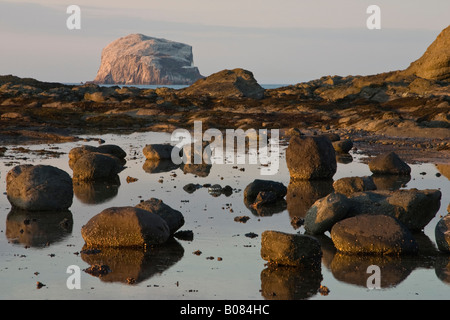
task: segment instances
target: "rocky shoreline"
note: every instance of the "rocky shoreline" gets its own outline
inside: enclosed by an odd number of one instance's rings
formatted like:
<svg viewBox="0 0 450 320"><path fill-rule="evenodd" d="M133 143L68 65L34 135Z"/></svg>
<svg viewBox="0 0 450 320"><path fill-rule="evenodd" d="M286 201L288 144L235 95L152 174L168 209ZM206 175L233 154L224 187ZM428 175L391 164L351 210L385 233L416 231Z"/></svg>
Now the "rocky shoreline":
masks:
<svg viewBox="0 0 450 320"><path fill-rule="evenodd" d="M366 77L324 77L318 80L281 88L265 90L257 83L250 71L239 69L222 71L185 89L141 89L133 87L105 86L86 84L77 86L43 82L11 76L0 76L0 137L4 146L25 143L62 142L77 141L79 135L94 135L110 133L127 133L148 131L171 132L178 128L192 129L194 121L202 121L203 129L279 129L282 137L289 139L289 130L294 128L304 134L334 133L353 142L355 147L363 153L376 154L394 150L407 161L427 161L448 163L450 158L450 82L432 81L413 76L399 80L394 77L396 72Z"/></svg>

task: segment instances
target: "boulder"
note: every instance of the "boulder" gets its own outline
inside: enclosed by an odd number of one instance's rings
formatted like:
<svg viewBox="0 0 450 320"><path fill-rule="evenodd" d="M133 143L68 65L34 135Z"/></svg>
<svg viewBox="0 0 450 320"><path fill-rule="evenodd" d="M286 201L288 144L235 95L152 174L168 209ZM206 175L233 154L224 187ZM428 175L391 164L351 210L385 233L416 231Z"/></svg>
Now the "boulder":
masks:
<svg viewBox="0 0 450 320"><path fill-rule="evenodd" d="M67 209L72 205L73 197L73 193L72 180L69 174L58 168L47 165L19 165L9 171L6 178L6 186L7 198L13 207L33 211L54 211Z"/></svg>
<svg viewBox="0 0 450 320"><path fill-rule="evenodd" d="M173 148L174 148L172 145L168 144L149 144L151 145L146 145L143 149L143 153L146 159L149 160L171 160L171 156Z"/></svg>
<svg viewBox="0 0 450 320"><path fill-rule="evenodd" d="M264 96L264 89L257 82L254 77L252 72L238 68L231 70L224 70L213 74L205 78L199 80L187 88L182 89L182 93L189 96L208 96L214 98L243 98L262 99Z"/></svg>
<svg viewBox="0 0 450 320"><path fill-rule="evenodd" d="M108 45L103 49L101 57L101 64L96 77L93 82L100 84L117 84L162 85L190 85L199 79L203 78L197 67L192 66L193 62L193 58L192 47L186 44L147 36L140 34L132 34L119 38Z"/></svg>
<svg viewBox="0 0 450 320"><path fill-rule="evenodd" d="M152 198L145 201L141 202L134 207L146 210L163 218L168 225L170 234L173 235L179 229L183 226L185 222L184 217L182 213L172 208L159 199Z"/></svg>
<svg viewBox="0 0 450 320"><path fill-rule="evenodd" d="M332 144L336 152L341 153L347 153L353 148L353 144L352 140L348 139L343 139L345 140L333 141Z"/></svg>
<svg viewBox="0 0 450 320"><path fill-rule="evenodd" d="M288 147L286 150L286 161L290 174L291 178L301 180L330 179L333 177L337 169L336 154L330 139L324 136L295 136L290 139Z"/></svg>
<svg viewBox="0 0 450 320"><path fill-rule="evenodd" d="M84 145L79 147L72 148L69 153L69 167L73 169L73 167L77 160L88 153L95 152L104 154L111 155L119 159L123 163L125 163L126 153L122 148L116 145L106 144L108 145L102 145L97 147L88 145Z"/></svg>
<svg viewBox="0 0 450 320"><path fill-rule="evenodd" d="M255 179L253 182L248 185L244 190L244 198L246 202L253 203L257 199L259 192L269 192L272 194L275 201L281 199L285 197L287 192L287 188L281 182L277 182L268 180Z"/></svg>
<svg viewBox="0 0 450 320"><path fill-rule="evenodd" d="M447 215L440 219L437 224L435 228L435 233L436 243L439 250L443 252L449 253L450 251L450 214L447 214Z"/></svg>
<svg viewBox="0 0 450 320"><path fill-rule="evenodd" d="M439 190L427 189L428 190L408 189L409 190L383 191L371 191L355 193L348 198L353 202L348 215L375 214L382 214L391 216L395 218L412 231L420 231L434 218L440 207L440 202L442 194Z"/></svg>
<svg viewBox="0 0 450 320"><path fill-rule="evenodd" d="M304 223L305 231L309 234L315 235L316 234L322 234L327 231L331 230L334 224L347 217L351 204L347 197L345 195L334 192L316 201L307 212Z"/></svg>
<svg viewBox="0 0 450 320"><path fill-rule="evenodd" d="M402 160L400 158L397 154L393 152L382 154L370 160L368 164L371 172L375 174L379 174L408 175L410 174L411 170L410 166Z"/></svg>
<svg viewBox="0 0 450 320"><path fill-rule="evenodd" d="M290 234L277 231L267 230L262 233L261 238L261 257L265 260L274 265L291 266L298 266L306 264L316 265L320 265L322 254L320 243L314 238L308 235L294 234Z"/></svg>
<svg viewBox="0 0 450 320"><path fill-rule="evenodd" d="M81 234L88 247L145 247L146 245L161 244L165 242L170 236L170 230L165 220L158 215L143 209L132 207L112 207L104 210L90 219L81 229Z"/></svg>
<svg viewBox="0 0 450 320"><path fill-rule="evenodd" d="M73 181L86 181L103 180L112 179L116 178L117 174L123 170L123 166L120 160L114 156L108 154L104 154L95 152L88 152L77 160L73 166Z"/></svg>
<svg viewBox="0 0 450 320"><path fill-rule="evenodd" d="M373 181L372 177L365 176L363 177L346 177L336 180L333 184L334 191L348 196L356 192L368 191L377 189Z"/></svg>
<svg viewBox="0 0 450 320"><path fill-rule="evenodd" d="M394 218L386 215L368 215L364 214L342 220L333 226L330 233L332 241L338 251L351 254L370 254L389 255L412 254L417 253L418 247L416 242L410 231L402 224Z"/></svg>

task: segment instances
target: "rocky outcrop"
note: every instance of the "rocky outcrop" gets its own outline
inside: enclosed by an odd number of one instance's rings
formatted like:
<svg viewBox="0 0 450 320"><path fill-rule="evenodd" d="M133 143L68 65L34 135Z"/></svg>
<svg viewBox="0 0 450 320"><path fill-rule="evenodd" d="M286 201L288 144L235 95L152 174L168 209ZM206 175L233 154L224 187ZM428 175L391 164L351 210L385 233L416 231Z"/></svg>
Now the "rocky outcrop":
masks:
<svg viewBox="0 0 450 320"><path fill-rule="evenodd" d="M433 43L429 46L424 54L417 60L412 63L407 69L402 72L405 75L415 75L419 77L431 80L450 81L450 26L447 26L438 36Z"/></svg>
<svg viewBox="0 0 450 320"><path fill-rule="evenodd" d="M13 207L31 211L54 211L67 209L72 205L73 197L72 180L68 173L58 168L47 165L18 165L8 172L6 179L6 185L7 197Z"/></svg>
<svg viewBox="0 0 450 320"><path fill-rule="evenodd" d="M203 79L199 80L189 87L182 90L182 95L197 96L209 96L213 98L245 98L262 99L264 96L264 89L257 82L254 77L252 72L238 68L231 70L224 70L213 74Z"/></svg>
<svg viewBox="0 0 450 320"><path fill-rule="evenodd" d="M176 42L157 38L150 37L140 34L132 34L127 36L117 39L104 48L102 52L101 64L94 82L100 84L122 84L145 85L155 85L159 84L170 85L189 85L202 78L197 67L192 66L193 60L192 47L186 44Z"/></svg>

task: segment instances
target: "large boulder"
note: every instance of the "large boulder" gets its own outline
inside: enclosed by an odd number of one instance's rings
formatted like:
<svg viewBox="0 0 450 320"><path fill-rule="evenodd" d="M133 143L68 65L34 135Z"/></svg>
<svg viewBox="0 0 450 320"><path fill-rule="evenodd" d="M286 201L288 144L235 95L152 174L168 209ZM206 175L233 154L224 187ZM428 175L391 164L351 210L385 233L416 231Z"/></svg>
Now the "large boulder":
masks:
<svg viewBox="0 0 450 320"><path fill-rule="evenodd" d="M322 254L321 247L319 241L311 236L298 234L290 234L277 231L267 230L262 233L261 242L261 257L265 260L274 265L289 266L299 266L307 264L316 265L314 266L320 265Z"/></svg>
<svg viewBox="0 0 450 320"><path fill-rule="evenodd" d="M165 220L158 215L143 209L132 207L112 207L104 210L90 219L81 229L82 236L88 247L143 247L147 245L160 244L164 243L170 237L170 230Z"/></svg>
<svg viewBox="0 0 450 320"><path fill-rule="evenodd" d="M402 71L402 74L407 75L415 75L419 77L431 80L450 81L450 26L447 26L437 37L433 43L429 46L424 54L417 60L412 63L406 70Z"/></svg>
<svg viewBox="0 0 450 320"><path fill-rule="evenodd" d="M139 203L136 207L137 208L143 209L153 213L159 216L165 220L169 228L170 234L173 235L177 231L183 226L185 222L184 217L182 213L172 208L159 199L153 198L144 201Z"/></svg>
<svg viewBox="0 0 450 320"><path fill-rule="evenodd" d="M72 180L69 174L58 168L47 165L19 165L9 171L6 178L6 184L7 198L14 207L32 211L54 211L67 209L72 205L73 197L73 193Z"/></svg>
<svg viewBox="0 0 450 320"><path fill-rule="evenodd" d="M395 218L412 231L420 231L435 217L440 207L441 191L431 189L423 190L413 189L403 190L404 189L390 192L385 190L381 191L371 191L355 193L349 197L352 203L350 210L349 215L374 214L382 214L391 216Z"/></svg>
<svg viewBox="0 0 450 320"><path fill-rule="evenodd" d="M387 174L400 175L409 175L411 171L410 166L401 159L397 154L393 152L389 152L375 157L369 161L368 165L371 172L378 175L379 174L383 175Z"/></svg>
<svg viewBox="0 0 450 320"><path fill-rule="evenodd" d="M231 70L224 70L213 74L205 78L199 80L187 88L182 90L182 93L186 95L199 96L209 96L213 98L243 98L262 99L264 96L264 89L257 82L254 77L252 72L238 68Z"/></svg>
<svg viewBox="0 0 450 320"><path fill-rule="evenodd" d="M291 178L302 180L331 179L335 174L337 169L336 154L332 144L328 137L322 136L295 136L290 139L288 147L286 150L286 161L290 174Z"/></svg>
<svg viewBox="0 0 450 320"><path fill-rule="evenodd" d="M332 228L330 233L332 241L338 251L351 254L374 254L389 255L410 254L417 253L418 247L416 242L410 231L402 224L392 217L385 215L360 215L345 219L335 224Z"/></svg>
<svg viewBox="0 0 450 320"><path fill-rule="evenodd" d="M155 85L159 84L170 85L190 85L199 79L203 78L197 67L193 67L193 58L192 47L186 44L147 36L140 34L130 34L130 35L117 39L105 47L102 52L101 59L101 64L96 77L93 83L106 84L126 84Z"/></svg>

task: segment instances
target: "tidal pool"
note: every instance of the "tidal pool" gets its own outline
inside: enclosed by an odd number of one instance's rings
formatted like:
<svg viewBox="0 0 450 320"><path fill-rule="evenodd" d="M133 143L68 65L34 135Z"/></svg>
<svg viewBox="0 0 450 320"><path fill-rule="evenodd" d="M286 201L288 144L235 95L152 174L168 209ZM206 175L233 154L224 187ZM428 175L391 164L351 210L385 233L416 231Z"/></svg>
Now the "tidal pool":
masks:
<svg viewBox="0 0 450 320"><path fill-rule="evenodd" d="M379 185L401 188L440 189L442 193L441 206L435 217L417 237L423 251L416 257L350 257L336 253L328 236L319 237L323 252L321 270L294 271L287 269L268 270L260 254L260 240L262 231L272 230L294 233L304 233L303 227L296 228L291 223L292 217L304 215L314 199L330 191L330 184L311 183L291 184L282 149L278 175L260 176L260 165L225 164L213 166L195 175L164 163L157 165L146 162L141 149L147 144L170 142L170 133L135 133L130 135L110 134L88 138L101 138L108 144L117 144L128 153L126 169L119 174L119 182L106 184L102 183L78 185L74 189L74 201L68 213L37 215L12 211L6 196L5 174L16 164L50 164L72 174L68 164L68 152L74 147L86 144L97 146L95 141L74 143L9 146L0 163L1 180L0 185L0 299L110 299L193 300L334 299L448 299L450 295L450 255L436 254L434 228L450 202L450 180L432 163L412 164L411 178L389 181L378 181ZM89 219L106 208L117 206L133 206L152 197L158 198L184 215L185 224L180 230L192 230L194 239L188 240L175 239L166 245L143 252L135 249L106 249L99 252L82 252L84 243L80 230ZM242 190L255 179L263 179L281 182L292 192L303 195L294 199L287 198L286 206L272 212L253 212L244 205ZM343 177L371 175L370 168L360 160L365 155L352 153L352 159L347 158L339 162L335 180ZM378 265L381 270L381 289L370 289L366 286L368 265ZM188 193L182 188L189 183L230 186L234 192L218 195L205 186ZM67 283L73 265L81 269L80 289L69 289ZM94 276L84 271L93 265L108 265L112 272L102 277ZM318 292L321 285L329 289L328 295ZM234 221L238 216L249 216L246 222ZM127 182L127 177L137 178L134 182ZM51 153L34 152L43 149ZM44 285L38 289L37 281Z"/></svg>

